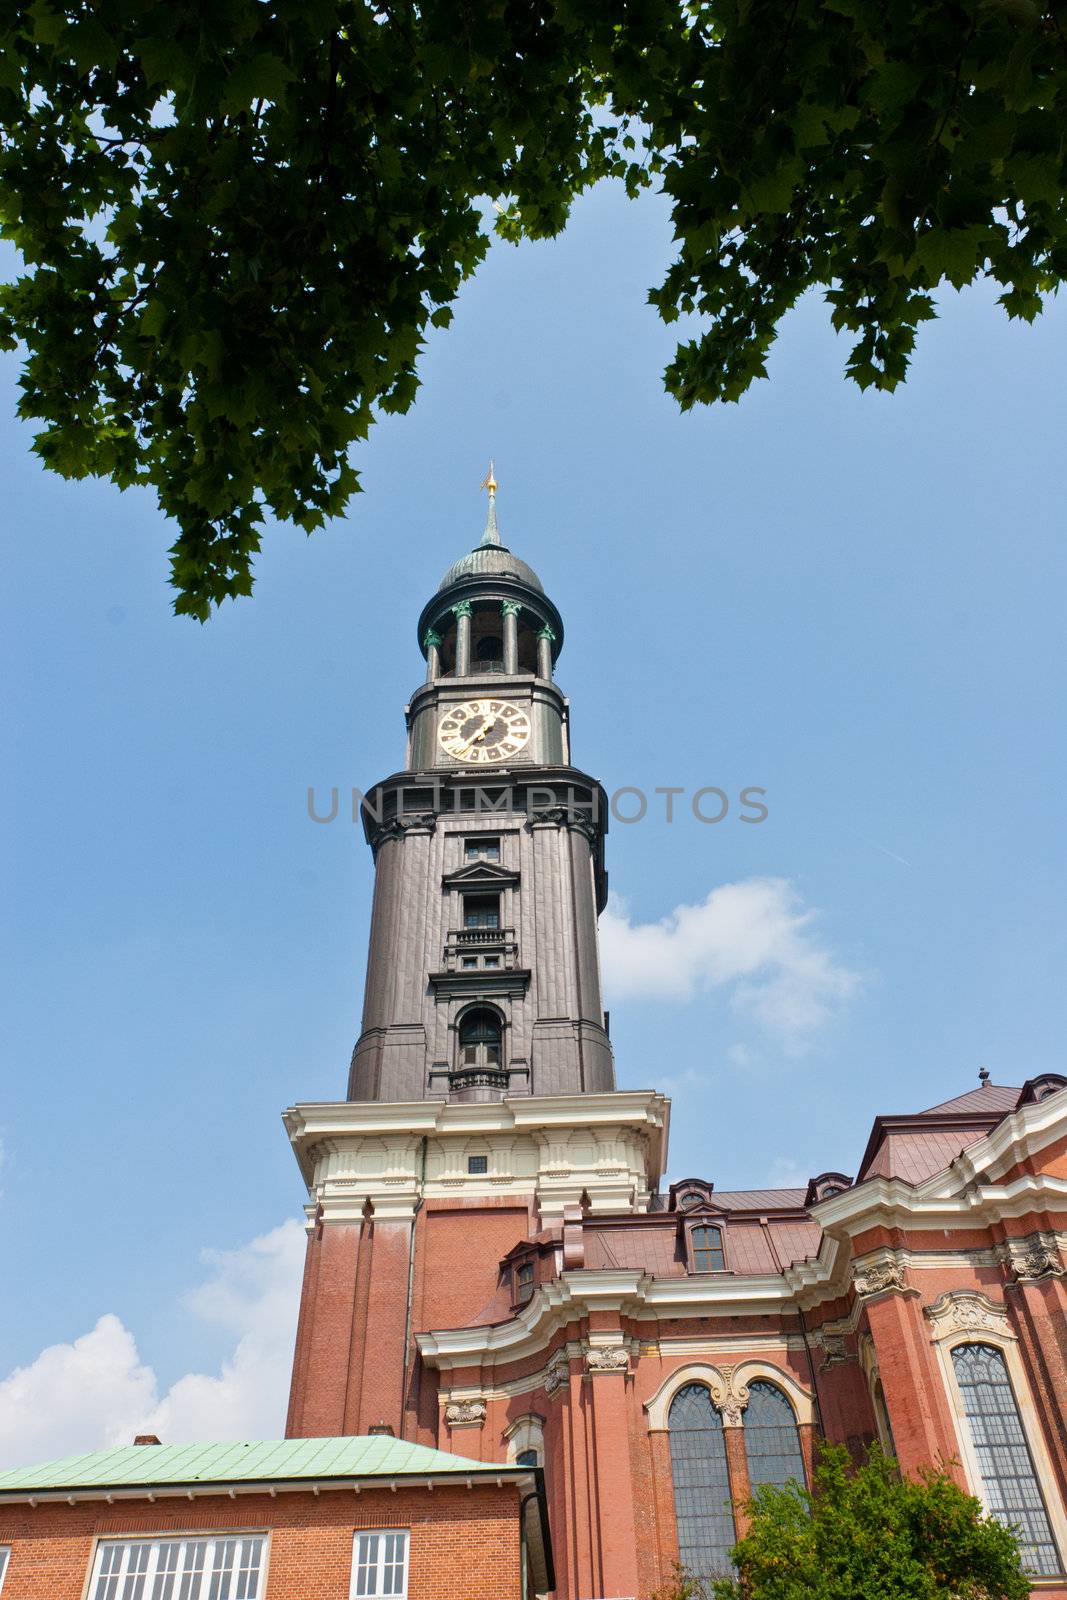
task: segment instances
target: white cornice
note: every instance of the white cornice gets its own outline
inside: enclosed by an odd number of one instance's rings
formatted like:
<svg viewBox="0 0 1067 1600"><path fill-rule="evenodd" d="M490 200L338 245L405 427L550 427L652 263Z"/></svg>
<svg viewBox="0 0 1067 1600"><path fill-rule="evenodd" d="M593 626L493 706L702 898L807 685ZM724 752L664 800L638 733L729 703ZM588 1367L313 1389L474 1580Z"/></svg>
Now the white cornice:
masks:
<svg viewBox="0 0 1067 1600"><path fill-rule="evenodd" d="M525 1308L511 1321L493 1325L431 1331L415 1335L420 1352L429 1365L443 1368L520 1360L544 1351L555 1332L599 1309L639 1320L666 1321L786 1312L795 1309L794 1291L782 1276L770 1274L737 1278L727 1274L658 1279L638 1270L586 1270L567 1272L543 1285Z"/></svg>
<svg viewBox="0 0 1067 1600"><path fill-rule="evenodd" d="M443 1139L501 1134L525 1134L531 1137L546 1130L588 1130L622 1128L640 1132L647 1141L646 1157L649 1188L656 1188L665 1166L670 1112L670 1100L656 1092L628 1090L599 1094L577 1094L562 1096L518 1096L497 1102L462 1102L435 1100L408 1102L334 1102L297 1104L283 1112L284 1122L307 1186L314 1184L313 1148L324 1141L355 1142L366 1138L399 1137L416 1142L423 1137Z"/></svg>

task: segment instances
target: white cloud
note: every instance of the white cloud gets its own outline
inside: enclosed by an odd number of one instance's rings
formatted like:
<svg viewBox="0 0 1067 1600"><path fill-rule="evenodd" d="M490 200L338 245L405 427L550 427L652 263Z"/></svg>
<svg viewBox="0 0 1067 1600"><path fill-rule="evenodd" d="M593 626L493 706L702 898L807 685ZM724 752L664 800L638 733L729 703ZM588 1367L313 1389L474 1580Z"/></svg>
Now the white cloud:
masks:
<svg viewBox="0 0 1067 1600"><path fill-rule="evenodd" d="M600 924L606 988L621 1000L647 997L689 1001L702 992L721 991L738 1013L750 1018L790 1050L800 1049L856 991L860 976L840 963L814 932L815 912L804 907L795 889L784 879L749 879L717 887L699 904L678 906L657 923L633 923L624 901L612 896Z"/></svg>
<svg viewBox="0 0 1067 1600"><path fill-rule="evenodd" d="M304 1233L297 1221L289 1221L238 1250L204 1252L210 1275L186 1298L186 1304L205 1321L222 1327L234 1335L234 1350L216 1375L188 1372L161 1395L154 1369L141 1363L133 1333L113 1313L102 1316L93 1328L70 1343L48 1347L28 1366L16 1369L0 1383L0 1467L20 1465L131 1441L137 1432L153 1432L167 1442L280 1436L283 1429L304 1249Z"/></svg>

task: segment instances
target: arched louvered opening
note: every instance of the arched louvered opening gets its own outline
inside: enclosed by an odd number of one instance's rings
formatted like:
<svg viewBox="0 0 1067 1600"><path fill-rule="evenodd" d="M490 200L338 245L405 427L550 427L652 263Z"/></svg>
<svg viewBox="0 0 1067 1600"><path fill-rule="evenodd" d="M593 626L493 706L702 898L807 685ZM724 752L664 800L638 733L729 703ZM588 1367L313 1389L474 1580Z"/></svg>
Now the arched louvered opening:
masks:
<svg viewBox="0 0 1067 1600"><path fill-rule="evenodd" d="M459 1067L464 1068L500 1069L501 1060L501 1043L502 1029L500 1020L496 1013L487 1008L477 1008L466 1013L461 1020L459 1030Z"/></svg>
<svg viewBox="0 0 1067 1600"><path fill-rule="evenodd" d="M671 1405L668 1420L673 1485L681 1566L693 1575L705 1577L725 1574L731 1570L730 1553L736 1540L722 1419L705 1384L691 1383L680 1388Z"/></svg>
<svg viewBox="0 0 1067 1600"><path fill-rule="evenodd" d="M1015 1531L1025 1572L1034 1577L1059 1576L1063 1570L1003 1354L996 1346L968 1342L952 1349L953 1366L972 1445L982 1477L983 1497L992 1516Z"/></svg>
<svg viewBox="0 0 1067 1600"><path fill-rule="evenodd" d="M806 1480L795 1413L784 1392L769 1380L755 1379L748 1384L749 1400L743 1416L743 1429L750 1482L753 1489L762 1484L785 1485L792 1480L803 1486Z"/></svg>

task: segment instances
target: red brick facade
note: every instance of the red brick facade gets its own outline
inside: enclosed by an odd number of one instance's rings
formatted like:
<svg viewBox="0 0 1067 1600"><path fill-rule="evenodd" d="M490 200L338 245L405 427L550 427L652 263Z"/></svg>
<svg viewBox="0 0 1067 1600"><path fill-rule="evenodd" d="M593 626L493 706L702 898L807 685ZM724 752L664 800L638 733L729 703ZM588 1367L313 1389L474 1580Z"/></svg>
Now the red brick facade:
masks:
<svg viewBox="0 0 1067 1600"><path fill-rule="evenodd" d="M98 1539L256 1530L269 1534L266 1600L349 1600L354 1533L364 1528L410 1529L408 1600L520 1600L519 1490L513 1482L495 1486L376 1489L354 1494L350 1489L264 1494L212 1495L183 1498L131 1499L109 1506L99 1498L70 1505L46 1501L0 1504L0 1545L11 1546L11 1558L3 1589L3 1600L83 1600Z"/></svg>
<svg viewBox="0 0 1067 1600"><path fill-rule="evenodd" d="M536 1195L464 1200L425 1194L409 1219L377 1219L369 1202L359 1223L331 1223L329 1185L320 1192L326 1211L311 1230L289 1425L291 1435L356 1429L383 1420L401 1437L488 1462L510 1460L525 1439L544 1464L559 1600L648 1596L668 1578L679 1553L668 1427L671 1393L684 1381L705 1383L721 1415L739 1533L749 1484L744 1426L750 1381L774 1383L791 1403L807 1468L819 1432L859 1453L880 1434L909 1473L943 1461L962 1485L981 1496L983 1488L953 1375L952 1349L966 1340L1002 1350L1062 1562L1067 1528L1067 1278L1062 1244L1067 1240L1067 1092L1054 1080L1042 1096L992 1088L930 1112L878 1124L857 1178L796 1191L687 1192L679 1183L664 1208L620 1213L568 1206L557 1224L539 1214ZM696 1273L689 1231L695 1222L722 1230L727 1270ZM517 1258L535 1260L536 1290L519 1305L514 1268ZM1041 1592L1067 1599L1067 1582L1044 1581Z"/></svg>

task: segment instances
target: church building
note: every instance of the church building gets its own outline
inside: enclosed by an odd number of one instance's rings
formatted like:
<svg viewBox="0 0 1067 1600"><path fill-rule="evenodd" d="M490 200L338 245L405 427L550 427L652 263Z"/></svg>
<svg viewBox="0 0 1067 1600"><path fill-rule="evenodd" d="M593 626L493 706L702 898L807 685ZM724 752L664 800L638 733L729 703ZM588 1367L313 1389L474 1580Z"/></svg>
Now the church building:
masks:
<svg viewBox="0 0 1067 1600"><path fill-rule="evenodd" d="M1017 1526L1025 1565L1041 1593L1067 1598L1067 1275L1067 1078L1045 1074L1006 1088L989 1083L923 1110L876 1116L868 1144L798 1188L720 1191L708 1173L663 1187L671 1105L656 1089L617 1090L599 969L597 919L606 902L607 796L572 753L567 699L555 679L565 626L535 571L500 539L491 470L485 537L450 567L417 622L426 675L407 707L405 764L366 795L363 816L376 876L364 1008L344 1101L294 1105L284 1118L307 1190L307 1254L287 1427L290 1438L381 1434L482 1462L541 1469L559 1600L647 1598L681 1563L699 1573L724 1571L753 1486L809 1476L816 1436L846 1443L858 1456L878 1438L908 1472L941 1462L1000 1519Z"/></svg>
<svg viewBox="0 0 1067 1600"><path fill-rule="evenodd" d="M606 902L607 795L571 752L568 700L555 680L565 625L535 571L501 542L492 470L485 537L450 567L417 622L426 675L407 706L405 761L362 802L375 879L363 1016L343 1101L294 1104L284 1118L307 1193L307 1245L285 1441L176 1446L146 1435L123 1447L0 1474L0 1600L648 1600L683 1567L704 1576L726 1572L754 1487L809 1480L818 1438L845 1444L858 1460L877 1439L909 1475L939 1464L1015 1532L1035 1593L1067 1600L1067 1078L1047 1073L979 1087L930 1107L876 1115L868 1142L798 1188L717 1190L713 1170L665 1186L671 1103L651 1083L618 1090L598 958L598 917Z"/></svg>

